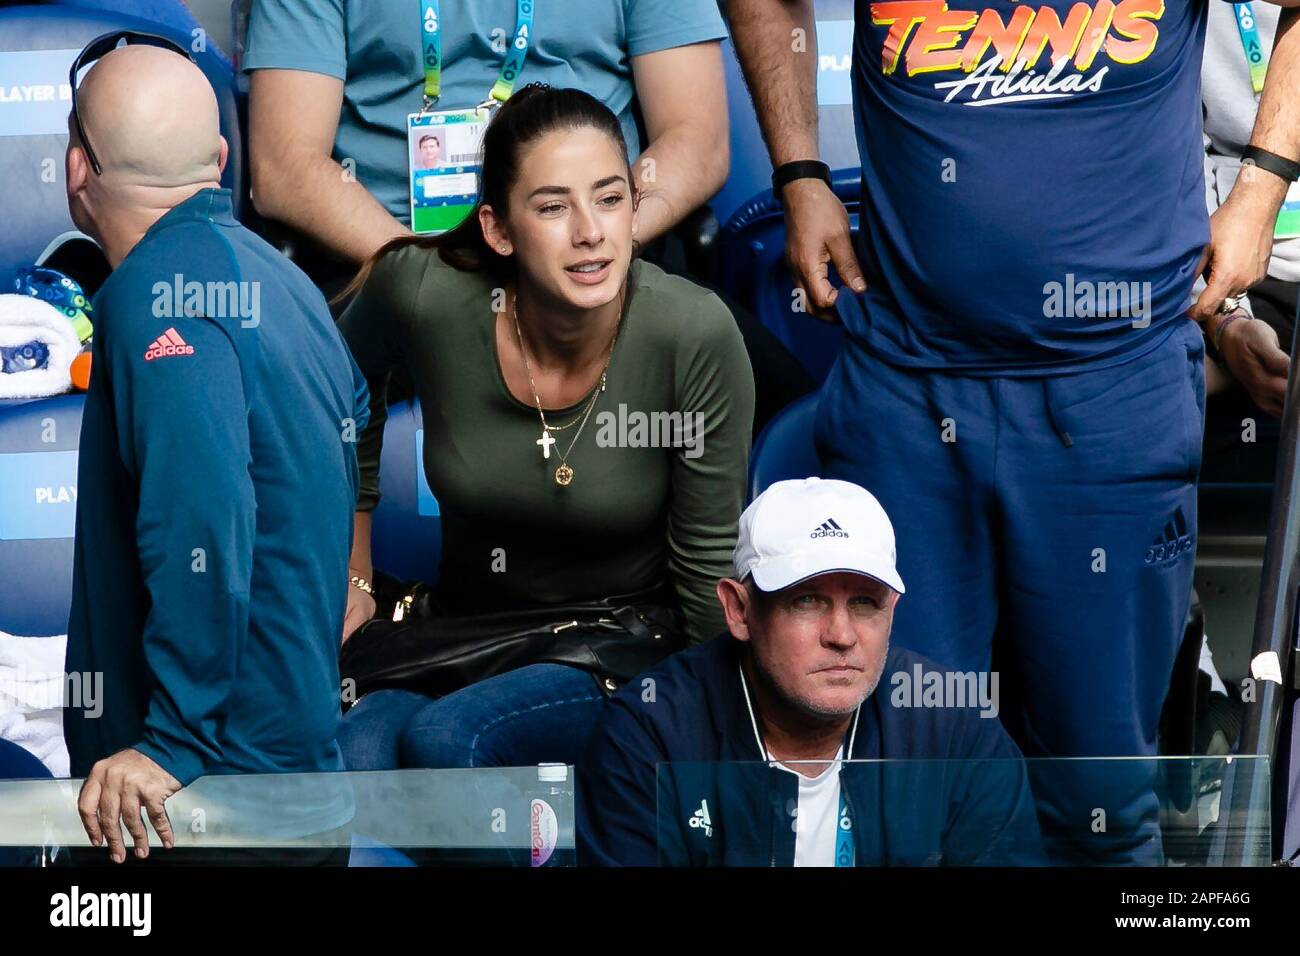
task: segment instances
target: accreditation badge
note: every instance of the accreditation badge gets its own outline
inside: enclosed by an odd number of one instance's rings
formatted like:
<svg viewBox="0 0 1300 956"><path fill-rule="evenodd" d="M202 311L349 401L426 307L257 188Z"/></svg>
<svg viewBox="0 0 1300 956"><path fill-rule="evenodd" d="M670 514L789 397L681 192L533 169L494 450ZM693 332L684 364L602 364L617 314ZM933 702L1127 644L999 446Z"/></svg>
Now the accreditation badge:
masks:
<svg viewBox="0 0 1300 956"><path fill-rule="evenodd" d="M482 141L491 114L487 108L411 113L407 117L410 213L411 228L414 233L433 235L448 231L461 223L469 214L477 200Z"/></svg>

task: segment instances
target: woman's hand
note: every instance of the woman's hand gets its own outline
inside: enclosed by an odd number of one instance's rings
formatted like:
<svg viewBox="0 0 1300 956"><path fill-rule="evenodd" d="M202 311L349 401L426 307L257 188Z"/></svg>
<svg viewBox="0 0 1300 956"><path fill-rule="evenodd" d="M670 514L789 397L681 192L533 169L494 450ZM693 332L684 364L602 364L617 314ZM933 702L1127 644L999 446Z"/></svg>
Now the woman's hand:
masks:
<svg viewBox="0 0 1300 956"><path fill-rule="evenodd" d="M353 584L349 583L346 609L341 640L341 646L348 640L357 629L375 616L377 607L374 597Z"/></svg>

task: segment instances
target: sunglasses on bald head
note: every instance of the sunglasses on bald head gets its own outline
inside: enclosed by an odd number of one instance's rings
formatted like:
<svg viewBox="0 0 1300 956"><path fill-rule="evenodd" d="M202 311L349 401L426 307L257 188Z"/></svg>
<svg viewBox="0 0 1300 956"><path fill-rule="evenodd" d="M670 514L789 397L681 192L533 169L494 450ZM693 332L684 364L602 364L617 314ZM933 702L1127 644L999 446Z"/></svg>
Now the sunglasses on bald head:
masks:
<svg viewBox="0 0 1300 956"><path fill-rule="evenodd" d="M95 174L102 174L102 168L87 138L77 100L77 89L78 75L84 67L122 45L150 45L175 52L194 62L190 52L170 39L157 35L125 30L108 33L91 40L78 55L70 68L69 83L71 90L71 114L80 144L86 155Z"/></svg>

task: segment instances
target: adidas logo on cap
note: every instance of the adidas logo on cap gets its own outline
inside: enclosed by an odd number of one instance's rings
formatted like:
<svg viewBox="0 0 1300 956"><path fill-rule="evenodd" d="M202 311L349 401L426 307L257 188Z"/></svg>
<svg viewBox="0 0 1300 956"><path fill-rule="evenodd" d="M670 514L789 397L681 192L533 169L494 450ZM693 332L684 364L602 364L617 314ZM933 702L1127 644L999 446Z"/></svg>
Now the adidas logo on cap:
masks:
<svg viewBox="0 0 1300 956"><path fill-rule="evenodd" d="M195 353L194 347L187 344L174 328L168 329L152 343L146 351L144 357L147 362L161 357L191 355Z"/></svg>
<svg viewBox="0 0 1300 956"><path fill-rule="evenodd" d="M849 534L843 530L833 518L829 518L808 534L810 538L839 537L848 538Z"/></svg>

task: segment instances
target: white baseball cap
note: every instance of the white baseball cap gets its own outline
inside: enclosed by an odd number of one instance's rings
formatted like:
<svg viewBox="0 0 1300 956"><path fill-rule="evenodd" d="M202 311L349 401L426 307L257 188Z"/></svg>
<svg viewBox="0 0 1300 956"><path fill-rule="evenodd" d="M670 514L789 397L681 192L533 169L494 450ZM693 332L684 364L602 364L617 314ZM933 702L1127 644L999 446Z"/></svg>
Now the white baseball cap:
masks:
<svg viewBox="0 0 1300 956"><path fill-rule="evenodd" d="M862 487L846 481L813 477L776 482L760 494L741 515L733 563L737 581L751 575L757 587L764 592L778 591L815 576L838 571L866 575L902 594L906 590L896 568L895 538L891 522L877 499Z"/></svg>

